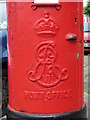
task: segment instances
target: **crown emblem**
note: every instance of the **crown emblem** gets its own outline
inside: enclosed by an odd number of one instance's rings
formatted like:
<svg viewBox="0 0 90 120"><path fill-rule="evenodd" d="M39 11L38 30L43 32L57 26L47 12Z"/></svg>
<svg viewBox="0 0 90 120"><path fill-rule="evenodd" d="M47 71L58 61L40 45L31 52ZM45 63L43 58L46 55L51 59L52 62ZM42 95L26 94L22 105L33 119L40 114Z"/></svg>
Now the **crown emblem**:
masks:
<svg viewBox="0 0 90 120"><path fill-rule="evenodd" d="M51 19L49 13L45 13L43 18L40 19L36 25L36 27L35 27L38 35L47 35L45 34L51 35L55 35L58 28L54 21Z"/></svg>

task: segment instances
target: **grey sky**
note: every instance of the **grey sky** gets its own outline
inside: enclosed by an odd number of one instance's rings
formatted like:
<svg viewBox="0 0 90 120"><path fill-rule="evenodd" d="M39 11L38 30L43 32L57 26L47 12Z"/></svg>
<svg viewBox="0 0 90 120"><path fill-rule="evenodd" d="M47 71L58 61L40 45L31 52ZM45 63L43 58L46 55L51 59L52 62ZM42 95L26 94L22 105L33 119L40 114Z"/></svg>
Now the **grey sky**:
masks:
<svg viewBox="0 0 90 120"><path fill-rule="evenodd" d="M85 7L88 0L83 0L84 1L84 5Z"/></svg>

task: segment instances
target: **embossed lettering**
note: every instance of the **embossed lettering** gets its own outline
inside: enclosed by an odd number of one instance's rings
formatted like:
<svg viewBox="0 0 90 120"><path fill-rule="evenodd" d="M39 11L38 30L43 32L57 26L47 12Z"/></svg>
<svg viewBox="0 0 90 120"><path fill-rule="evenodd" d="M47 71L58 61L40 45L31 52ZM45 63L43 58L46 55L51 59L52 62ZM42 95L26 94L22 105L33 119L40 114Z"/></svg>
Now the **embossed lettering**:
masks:
<svg viewBox="0 0 90 120"><path fill-rule="evenodd" d="M35 54L37 61L37 62L35 66L35 69L29 71L28 74L28 78L30 81L35 83L36 82L40 85L47 88L56 86L58 84L61 82L65 81L68 77L68 73L67 69L64 69L60 70L60 68L58 64L56 62L56 57L57 53L55 49L55 45L53 41L43 41L45 42L41 42L36 46L35 50L36 52L36 56Z"/></svg>
<svg viewBox="0 0 90 120"><path fill-rule="evenodd" d="M36 100L61 100L65 99L72 98L73 94L72 96L72 90L66 90L64 91L45 91L47 92L43 91L37 92L38 91L33 91L27 92L29 91L24 91L24 97L25 99Z"/></svg>

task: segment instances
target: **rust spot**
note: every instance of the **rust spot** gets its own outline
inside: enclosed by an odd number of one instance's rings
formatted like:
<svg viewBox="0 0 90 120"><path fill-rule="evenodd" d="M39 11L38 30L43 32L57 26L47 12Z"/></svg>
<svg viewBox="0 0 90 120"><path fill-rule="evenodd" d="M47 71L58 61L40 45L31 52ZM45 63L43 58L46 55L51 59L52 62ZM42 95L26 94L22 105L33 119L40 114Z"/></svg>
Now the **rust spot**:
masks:
<svg viewBox="0 0 90 120"><path fill-rule="evenodd" d="M77 23L77 18L75 18L75 23Z"/></svg>
<svg viewBox="0 0 90 120"><path fill-rule="evenodd" d="M79 52L77 52L77 59L79 59Z"/></svg>
<svg viewBox="0 0 90 120"><path fill-rule="evenodd" d="M79 44L82 44L82 40L81 41L80 39Z"/></svg>
<svg viewBox="0 0 90 120"><path fill-rule="evenodd" d="M80 26L80 32L82 29L82 23Z"/></svg>
<svg viewBox="0 0 90 120"><path fill-rule="evenodd" d="M20 112L26 112L24 110L20 110Z"/></svg>

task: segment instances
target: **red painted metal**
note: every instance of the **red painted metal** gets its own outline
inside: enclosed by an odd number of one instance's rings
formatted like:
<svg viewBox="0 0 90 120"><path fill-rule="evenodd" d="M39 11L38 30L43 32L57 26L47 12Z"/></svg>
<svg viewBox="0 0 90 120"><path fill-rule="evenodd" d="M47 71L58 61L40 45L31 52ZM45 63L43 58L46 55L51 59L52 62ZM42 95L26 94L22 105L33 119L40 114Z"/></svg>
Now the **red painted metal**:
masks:
<svg viewBox="0 0 90 120"><path fill-rule="evenodd" d="M20 3L9 2L7 4L8 16L7 14L8 20L8 65L9 87L9 108L14 111L20 111L26 113L48 114L68 112L79 110L84 105L83 90L83 32L83 6L81 2L65 2L58 4L42 4L44 5L25 2Z"/></svg>

